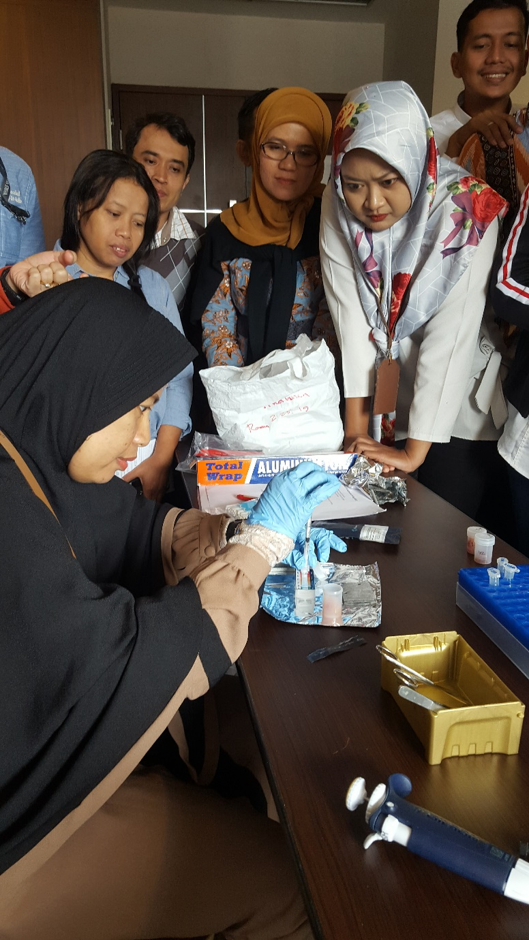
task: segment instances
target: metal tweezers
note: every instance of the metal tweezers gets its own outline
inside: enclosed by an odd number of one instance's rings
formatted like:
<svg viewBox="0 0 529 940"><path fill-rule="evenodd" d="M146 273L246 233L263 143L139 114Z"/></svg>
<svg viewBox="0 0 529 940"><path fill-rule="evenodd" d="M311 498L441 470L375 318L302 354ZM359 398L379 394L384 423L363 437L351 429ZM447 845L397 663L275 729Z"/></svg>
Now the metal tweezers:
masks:
<svg viewBox="0 0 529 940"><path fill-rule="evenodd" d="M366 645L366 640L362 637L358 635L353 635L347 639L333 646L320 648L307 655L308 660L312 663L319 660L327 657L335 653L345 651L355 646Z"/></svg>

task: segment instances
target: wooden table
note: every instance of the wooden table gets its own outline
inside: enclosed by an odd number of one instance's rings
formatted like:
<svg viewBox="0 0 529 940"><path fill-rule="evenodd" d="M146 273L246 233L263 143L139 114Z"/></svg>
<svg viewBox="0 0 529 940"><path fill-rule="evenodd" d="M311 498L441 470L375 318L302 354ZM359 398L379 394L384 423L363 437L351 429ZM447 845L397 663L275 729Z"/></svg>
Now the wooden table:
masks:
<svg viewBox="0 0 529 940"><path fill-rule="evenodd" d="M344 805L347 788L355 776L365 777L369 793L392 772L403 772L412 779L414 802L514 854L519 854L519 841L529 842L529 715L525 722L519 756L490 755L448 759L433 767L425 761L423 748L390 695L380 689L380 658L374 647L387 635L457 630L520 699L529 706L529 681L454 604L458 569L474 565L466 550L466 529L471 520L410 478L408 507L394 506L374 522L402 526L402 541L398 547L355 541L346 556L334 556L355 565L379 561L383 601L382 626L364 634L368 644L312 664L305 658L311 650L337 642L347 634L322 627L304 627L278 623L261 610L251 623L249 641L240 661L240 670L282 821L293 849L315 935L320 940L522 940L529 938L529 907L504 898L416 856L396 844L378 842L366 852L362 844L369 831L362 808L350 814ZM528 560L498 539L493 556L504 555L516 563Z"/></svg>

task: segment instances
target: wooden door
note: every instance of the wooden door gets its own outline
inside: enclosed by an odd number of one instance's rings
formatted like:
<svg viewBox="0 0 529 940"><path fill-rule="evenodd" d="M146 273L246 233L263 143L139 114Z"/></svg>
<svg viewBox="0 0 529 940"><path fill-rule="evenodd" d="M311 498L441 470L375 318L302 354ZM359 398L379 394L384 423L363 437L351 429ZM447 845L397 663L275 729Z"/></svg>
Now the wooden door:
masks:
<svg viewBox="0 0 529 940"><path fill-rule="evenodd" d="M192 217L201 221L204 212L203 159L202 125L203 115L202 95L199 91L144 87L140 86L117 86L120 90L117 94L113 85L113 144L115 149L120 150L124 149L126 132L136 118L150 113L169 111L182 117L195 138L196 144L195 163L192 170L190 181L183 194L181 208L188 211Z"/></svg>
<svg viewBox="0 0 529 940"><path fill-rule="evenodd" d="M249 195L251 173L239 160L235 151L237 136L237 114L245 98L254 92L247 90L199 89L146 86L112 85L113 118L113 141L115 149L122 149L127 129L135 118L151 112L169 110L183 117L196 141L196 155L190 182L183 194L180 206L183 212L205 224L235 201L241 201ZM334 120L340 107L343 96L338 94L321 95L328 105Z"/></svg>
<svg viewBox="0 0 529 940"><path fill-rule="evenodd" d="M9 0L0 0L0 34L3 40L0 61L0 79L2 91L2 106L0 110L0 143L20 156L30 165L35 176L44 225L47 247L51 247L62 230L62 204L75 167L89 151L105 146L105 132L99 0Z"/></svg>
<svg viewBox="0 0 529 940"><path fill-rule="evenodd" d="M248 196L247 187L248 171L242 164L235 151L235 143L238 138L237 121L237 114L245 99L247 93L218 94L213 90L204 95L205 121L206 168L207 216L208 223L213 218L216 210L223 210L233 203L244 199Z"/></svg>
<svg viewBox="0 0 529 940"><path fill-rule="evenodd" d="M127 129L135 118L151 112L171 111L184 119L196 142L196 153L190 181L183 194L179 209L204 224L229 205L229 199L239 200L245 198L245 171L235 152L235 142L237 138L237 113L248 92L146 86L112 85L113 120L113 144L116 149L123 149Z"/></svg>

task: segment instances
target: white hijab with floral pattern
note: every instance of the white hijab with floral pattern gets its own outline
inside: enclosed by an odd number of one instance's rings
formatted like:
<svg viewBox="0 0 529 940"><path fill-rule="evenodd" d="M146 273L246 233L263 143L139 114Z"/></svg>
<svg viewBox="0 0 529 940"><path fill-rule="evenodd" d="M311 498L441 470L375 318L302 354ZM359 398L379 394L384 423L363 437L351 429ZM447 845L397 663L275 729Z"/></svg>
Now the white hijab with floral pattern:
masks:
<svg viewBox="0 0 529 940"><path fill-rule="evenodd" d="M348 93L336 121L333 148L332 199L341 228L351 249L361 301L381 354L387 354L388 336L379 309L380 305L393 339L391 354L397 359L399 340L411 334L435 314L445 298L464 273L490 223L505 214L507 204L487 183L468 176L452 161L439 155L427 113L411 87L401 80L367 85ZM340 167L345 154L358 147L372 151L399 172L409 188L413 203L407 213L389 229L374 233L358 221L346 205L341 184Z"/></svg>

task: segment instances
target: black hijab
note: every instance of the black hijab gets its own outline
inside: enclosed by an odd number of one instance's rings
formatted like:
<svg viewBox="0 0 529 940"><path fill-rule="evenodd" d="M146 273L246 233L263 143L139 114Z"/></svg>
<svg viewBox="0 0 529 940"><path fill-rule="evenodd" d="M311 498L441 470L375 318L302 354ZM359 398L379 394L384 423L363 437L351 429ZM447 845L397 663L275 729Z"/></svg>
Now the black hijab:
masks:
<svg viewBox="0 0 529 940"><path fill-rule="evenodd" d="M93 513L102 517L111 542L114 527L121 528L122 516L135 502L135 494L117 478L104 485L75 483L67 474L67 464L86 438L131 410L185 368L197 353L168 320L121 286L102 279L81 279L56 288L0 317L0 426L27 461L47 495L87 574L102 581L107 575L96 563L97 554L101 562L101 546L95 551Z"/></svg>
<svg viewBox="0 0 529 940"><path fill-rule="evenodd" d="M102 485L76 483L67 475L66 465L85 438L131 410L170 379L193 358L194 352L185 339L168 321L125 288L95 277L66 284L0 317L0 426L19 450L39 480L62 525L33 493L15 464L0 446L0 871L7 869L37 843L111 771L170 701L205 645L215 679L228 667L228 658L192 582L156 588L153 561L166 508L137 496L131 486L117 479ZM131 584L150 570L153 577L146 597ZM71 556L65 531L77 556Z"/></svg>

